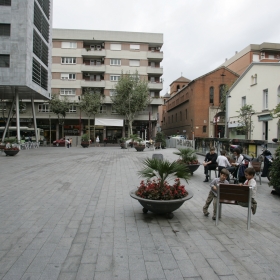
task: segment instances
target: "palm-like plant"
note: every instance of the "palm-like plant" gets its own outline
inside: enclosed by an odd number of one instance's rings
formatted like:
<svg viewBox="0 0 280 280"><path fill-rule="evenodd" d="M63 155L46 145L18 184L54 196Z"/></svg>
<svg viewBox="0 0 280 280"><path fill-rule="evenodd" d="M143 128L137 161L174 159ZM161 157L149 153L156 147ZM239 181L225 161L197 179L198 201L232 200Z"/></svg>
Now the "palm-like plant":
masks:
<svg viewBox="0 0 280 280"><path fill-rule="evenodd" d="M190 148L180 148L179 147L178 152L172 152L175 154L180 156L182 162L186 163L187 164L191 164L193 162L197 162L197 156L194 150Z"/></svg>
<svg viewBox="0 0 280 280"><path fill-rule="evenodd" d="M148 180L154 177L156 177L160 179L160 187L164 189L164 182L168 180L171 180L171 178L181 178L186 180L187 181L190 177L190 173L188 169L187 169L181 164L175 161L174 162L170 162L167 160L160 160L155 158L153 159L147 158L142 162L144 166L143 169L138 172L139 175L144 177L148 179Z"/></svg>

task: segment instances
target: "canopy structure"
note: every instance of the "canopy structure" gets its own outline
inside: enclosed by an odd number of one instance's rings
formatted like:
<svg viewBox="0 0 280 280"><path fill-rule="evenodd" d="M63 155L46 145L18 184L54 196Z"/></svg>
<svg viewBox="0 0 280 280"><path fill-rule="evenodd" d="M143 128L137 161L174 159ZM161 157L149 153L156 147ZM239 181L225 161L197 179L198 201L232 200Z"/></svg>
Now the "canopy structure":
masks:
<svg viewBox="0 0 280 280"><path fill-rule="evenodd" d="M95 118L95 125L106 126L112 126L123 127L123 119L111 119Z"/></svg>

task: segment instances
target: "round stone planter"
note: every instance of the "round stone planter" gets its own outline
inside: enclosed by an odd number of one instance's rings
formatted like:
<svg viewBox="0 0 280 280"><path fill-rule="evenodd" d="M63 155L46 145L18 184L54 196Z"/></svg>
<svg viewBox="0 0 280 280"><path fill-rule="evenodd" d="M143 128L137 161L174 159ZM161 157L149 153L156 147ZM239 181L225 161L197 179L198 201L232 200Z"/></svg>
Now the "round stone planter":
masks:
<svg viewBox="0 0 280 280"><path fill-rule="evenodd" d="M194 194L190 191L188 191L188 195L185 197L180 199L172 200L155 200L145 199L140 197L135 194L137 190L137 189L134 190L129 193L131 197L139 201L140 204L144 207L143 209L143 213L148 213L146 212L150 211L157 214L165 214L168 218L172 219L173 218L173 214L172 212L176 210L186 201L192 198Z"/></svg>
<svg viewBox="0 0 280 280"><path fill-rule="evenodd" d="M8 156L14 156L20 151L18 150L4 150L4 151L7 157Z"/></svg>
<svg viewBox="0 0 280 280"><path fill-rule="evenodd" d="M89 143L87 142L81 142L81 146L84 148L88 148L89 147Z"/></svg>
<svg viewBox="0 0 280 280"><path fill-rule="evenodd" d="M143 151L145 148L145 146L134 146L134 148L138 151L136 152Z"/></svg>
<svg viewBox="0 0 280 280"><path fill-rule="evenodd" d="M191 165L186 165L186 166L189 170L192 175L193 175L194 172L199 168L200 164L189 164Z"/></svg>

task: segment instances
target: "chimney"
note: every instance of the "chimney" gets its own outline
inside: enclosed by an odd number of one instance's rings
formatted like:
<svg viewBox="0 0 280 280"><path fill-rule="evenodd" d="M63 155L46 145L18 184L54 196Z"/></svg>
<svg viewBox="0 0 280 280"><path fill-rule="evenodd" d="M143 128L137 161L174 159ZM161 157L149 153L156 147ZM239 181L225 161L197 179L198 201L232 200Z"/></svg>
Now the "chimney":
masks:
<svg viewBox="0 0 280 280"><path fill-rule="evenodd" d="M237 52L239 51L235 51L235 54L239 53Z"/></svg>

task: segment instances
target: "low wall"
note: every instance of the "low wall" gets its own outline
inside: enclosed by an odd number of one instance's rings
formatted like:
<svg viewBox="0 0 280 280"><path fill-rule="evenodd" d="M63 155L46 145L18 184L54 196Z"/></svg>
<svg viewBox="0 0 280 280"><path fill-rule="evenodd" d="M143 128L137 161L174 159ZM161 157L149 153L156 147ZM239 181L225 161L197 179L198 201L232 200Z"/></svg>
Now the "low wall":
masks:
<svg viewBox="0 0 280 280"><path fill-rule="evenodd" d="M170 138L171 139L166 139L166 147L169 148L193 148L194 146L194 141L192 140L184 140L180 139Z"/></svg>

